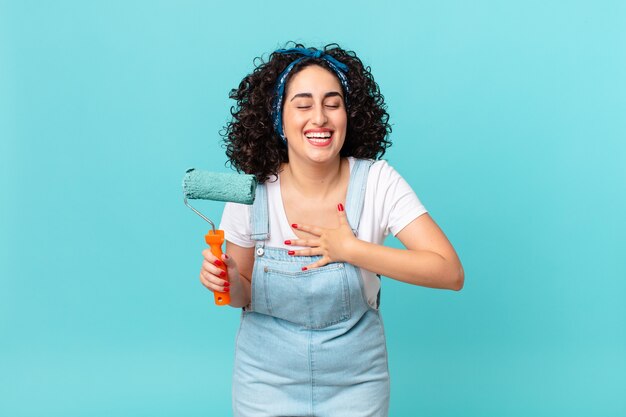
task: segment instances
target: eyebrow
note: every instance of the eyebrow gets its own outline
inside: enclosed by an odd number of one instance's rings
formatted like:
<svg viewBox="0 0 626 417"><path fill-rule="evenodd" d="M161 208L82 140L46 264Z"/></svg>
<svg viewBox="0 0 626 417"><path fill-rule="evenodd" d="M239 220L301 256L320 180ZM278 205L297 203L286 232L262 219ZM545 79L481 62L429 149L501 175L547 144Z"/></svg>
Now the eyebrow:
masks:
<svg viewBox="0 0 626 417"><path fill-rule="evenodd" d="M302 97L307 98L311 98L313 97L311 93L298 93L293 96L290 101L292 101L296 98ZM341 94L340 93L336 91L325 93L324 98L338 96L343 98Z"/></svg>

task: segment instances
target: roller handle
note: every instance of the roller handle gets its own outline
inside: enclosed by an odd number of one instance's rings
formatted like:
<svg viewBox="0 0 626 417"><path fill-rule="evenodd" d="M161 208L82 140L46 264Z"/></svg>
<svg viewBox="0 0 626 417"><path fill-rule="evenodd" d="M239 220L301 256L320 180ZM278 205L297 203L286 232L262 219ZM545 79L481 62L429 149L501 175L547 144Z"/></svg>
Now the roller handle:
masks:
<svg viewBox="0 0 626 417"><path fill-rule="evenodd" d="M224 230L215 230L215 234L211 229L205 236L205 241L210 247L211 253L219 259L221 260L222 250L222 245L224 241ZM229 305L230 303L230 294L227 292L219 292L215 291L214 294L215 304L220 306ZM219 268L226 272L225 280L229 281L227 273L227 267L223 263Z"/></svg>

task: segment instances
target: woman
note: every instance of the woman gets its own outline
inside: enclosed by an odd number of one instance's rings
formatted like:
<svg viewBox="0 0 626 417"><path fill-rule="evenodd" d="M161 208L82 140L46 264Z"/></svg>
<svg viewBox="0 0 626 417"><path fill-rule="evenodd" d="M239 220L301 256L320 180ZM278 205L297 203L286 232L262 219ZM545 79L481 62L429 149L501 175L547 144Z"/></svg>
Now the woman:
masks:
<svg viewBox="0 0 626 417"><path fill-rule="evenodd" d="M461 290L464 279L463 268L451 244L426 211L409 185L381 158L390 143L387 139L390 129L383 98L371 74L355 54L332 44L319 51L296 43L295 48L275 51L230 93L237 103L225 134L228 158L237 170L256 175L259 182L254 206L227 203L220 228L226 230L226 254L219 260L206 249L199 280L211 291L230 291L232 307L243 307L240 329L237 336L233 384L233 407L235 416L387 416L389 401L389 378L383 326L379 311L380 275L416 285ZM381 246L387 233L393 233L407 249L398 249ZM230 283L220 273L221 262L227 266Z"/></svg>

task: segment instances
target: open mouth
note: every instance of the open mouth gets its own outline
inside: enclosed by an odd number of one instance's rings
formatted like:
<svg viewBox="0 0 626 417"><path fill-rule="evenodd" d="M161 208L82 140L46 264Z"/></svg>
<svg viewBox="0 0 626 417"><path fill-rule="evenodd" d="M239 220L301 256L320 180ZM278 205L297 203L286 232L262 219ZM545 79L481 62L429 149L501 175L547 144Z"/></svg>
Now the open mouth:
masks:
<svg viewBox="0 0 626 417"><path fill-rule="evenodd" d="M327 146L332 142L333 138L333 131L323 131L321 132L305 132L305 136L308 142L314 146L322 147Z"/></svg>

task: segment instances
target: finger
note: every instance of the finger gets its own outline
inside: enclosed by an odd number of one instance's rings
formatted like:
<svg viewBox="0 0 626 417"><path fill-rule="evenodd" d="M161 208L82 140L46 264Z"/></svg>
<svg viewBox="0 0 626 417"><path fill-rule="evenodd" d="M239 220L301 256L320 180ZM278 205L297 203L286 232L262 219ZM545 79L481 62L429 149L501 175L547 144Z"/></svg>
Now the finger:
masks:
<svg viewBox="0 0 626 417"><path fill-rule="evenodd" d="M203 277L206 281L207 282L212 284L216 286L220 286L221 287L226 285L226 286L230 285L226 278L222 277L223 276L213 274L209 272L202 270L200 273L201 277Z"/></svg>
<svg viewBox="0 0 626 417"><path fill-rule="evenodd" d="M340 225L346 225L348 224L346 212L345 212L343 204L339 203L337 207L338 210L337 211Z"/></svg>
<svg viewBox="0 0 626 417"><path fill-rule="evenodd" d="M326 257L324 257L319 260L302 268L303 271L308 270L315 269L326 265L329 263L329 259Z"/></svg>
<svg viewBox="0 0 626 417"><path fill-rule="evenodd" d="M228 292L230 287L230 283L211 274L204 271L202 271L200 275L200 280L202 284L208 289L212 291L223 292Z"/></svg>
<svg viewBox="0 0 626 417"><path fill-rule="evenodd" d="M285 245L300 246L311 247L315 247L319 246L320 242L319 239L294 239L296 240L291 240L285 241Z"/></svg>
<svg viewBox="0 0 626 417"><path fill-rule="evenodd" d="M231 257L224 253L221 258L224 264L228 269L229 270L237 270L237 265L234 259Z"/></svg>
<svg viewBox="0 0 626 417"><path fill-rule="evenodd" d="M228 273L221 268L219 267L214 263L211 263L205 260L202 264L202 270L213 275L220 277L226 278L227 274Z"/></svg>
<svg viewBox="0 0 626 417"><path fill-rule="evenodd" d="M288 254L294 256L313 256L322 255L323 251L319 248L313 248L309 249L305 249L301 250L289 251Z"/></svg>
<svg viewBox="0 0 626 417"><path fill-rule="evenodd" d="M321 236L324 230L325 229L316 226L312 226L304 224L294 224L291 226L295 229L309 233L317 236Z"/></svg>
<svg viewBox="0 0 626 417"><path fill-rule="evenodd" d="M227 287L231 284L229 282L212 274L205 271L200 271L200 281L207 286L220 290L224 287Z"/></svg>
<svg viewBox="0 0 626 417"><path fill-rule="evenodd" d="M211 249L207 248L202 251L202 257L206 260L212 263L216 262L214 261L219 261L215 255L211 252Z"/></svg>

